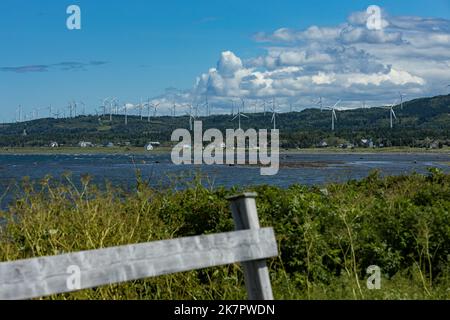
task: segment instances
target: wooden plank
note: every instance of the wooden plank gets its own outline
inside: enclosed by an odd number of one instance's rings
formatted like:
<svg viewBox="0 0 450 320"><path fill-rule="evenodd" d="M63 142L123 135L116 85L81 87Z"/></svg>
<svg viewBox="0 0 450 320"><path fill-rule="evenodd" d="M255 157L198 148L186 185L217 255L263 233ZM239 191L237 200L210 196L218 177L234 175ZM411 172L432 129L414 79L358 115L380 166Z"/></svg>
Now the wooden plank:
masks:
<svg viewBox="0 0 450 320"><path fill-rule="evenodd" d="M242 262L247 292L249 300L273 300L273 296L269 274L268 268L265 259L255 259L254 261ZM257 193L245 193L240 195L234 196L228 198L231 202L230 206L232 211L234 221L237 230L259 230L260 226L257 211L255 198L257 197Z"/></svg>
<svg viewBox="0 0 450 320"><path fill-rule="evenodd" d="M122 246L81 252L0 263L0 299L25 299L67 292L109 284L155 276L233 263L243 261L272 257L277 255L277 246L272 227L263 229L240 231L190 237L139 244ZM69 286L66 282L73 280L73 265L81 271L80 286L73 290L73 283Z"/></svg>

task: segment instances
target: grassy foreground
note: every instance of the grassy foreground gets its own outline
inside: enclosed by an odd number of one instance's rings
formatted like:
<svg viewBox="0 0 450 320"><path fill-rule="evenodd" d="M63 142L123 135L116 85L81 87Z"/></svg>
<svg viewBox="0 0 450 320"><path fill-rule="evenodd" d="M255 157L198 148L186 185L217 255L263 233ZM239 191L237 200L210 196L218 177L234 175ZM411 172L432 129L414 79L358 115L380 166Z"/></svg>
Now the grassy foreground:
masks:
<svg viewBox="0 0 450 320"><path fill-rule="evenodd" d="M376 172L363 180L329 185L322 189L297 185L284 189L268 186L253 187L252 191L258 192L257 205L262 226L274 226L280 252L280 257L268 261L275 299L450 299L450 176L433 169L430 174L380 178ZM12 260L185 236L233 230L233 222L225 197L240 190L212 189L203 187L199 178L182 191L154 190L138 179L135 191L129 194L108 184L103 191L90 183L89 177L83 177L78 188L68 178L64 184L47 178L36 185L24 179L16 200L7 211L0 213L0 219L6 219L6 225L0 229L0 261ZM236 264L226 266L182 273L102 287L49 297L53 299L244 299L246 295L240 266ZM381 290L369 290L366 286L366 269L371 265L378 265L382 270Z"/></svg>

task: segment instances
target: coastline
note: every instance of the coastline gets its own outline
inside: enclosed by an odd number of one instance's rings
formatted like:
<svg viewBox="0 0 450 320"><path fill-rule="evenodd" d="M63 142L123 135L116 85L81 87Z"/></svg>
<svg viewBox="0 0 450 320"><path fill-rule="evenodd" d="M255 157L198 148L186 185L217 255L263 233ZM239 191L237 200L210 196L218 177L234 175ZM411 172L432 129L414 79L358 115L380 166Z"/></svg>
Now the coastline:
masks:
<svg viewBox="0 0 450 320"><path fill-rule="evenodd" d="M160 147L148 152L142 147L91 147L87 148L75 147L61 147L57 148L43 147L14 147L12 148L0 148L0 155L47 155L51 154L60 155L85 154L107 154L111 155L122 154L170 154L172 147ZM445 147L441 149L409 148L411 147L387 147L385 148L358 148L352 149L330 148L316 148L294 149L280 149L280 155L287 154L362 154L360 155L368 154L446 154L450 155L450 147Z"/></svg>

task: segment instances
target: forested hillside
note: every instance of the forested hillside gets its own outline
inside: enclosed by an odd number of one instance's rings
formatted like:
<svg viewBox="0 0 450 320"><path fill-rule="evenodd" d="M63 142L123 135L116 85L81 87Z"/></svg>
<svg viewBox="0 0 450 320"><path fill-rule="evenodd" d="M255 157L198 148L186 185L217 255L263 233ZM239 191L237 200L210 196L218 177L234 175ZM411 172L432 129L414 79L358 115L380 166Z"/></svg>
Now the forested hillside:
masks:
<svg viewBox="0 0 450 320"><path fill-rule="evenodd" d="M279 113L276 118L277 129L280 129L282 147L308 147L315 146L325 140L330 146L348 143L358 144L363 139L371 139L375 145L394 146L423 146L434 141L441 145L450 143L450 95L428 98L423 98L405 102L402 109L400 105L394 108L397 117L394 121L394 128L390 128L389 109L379 107L337 111L337 120L335 126L335 131L331 131L331 110L307 109L300 112ZM170 142L171 133L178 128L190 128L188 115L175 117L165 116L151 117L150 122L137 116L128 116L128 124L125 126L125 115L113 115L111 122L109 115L103 116L82 116L60 119L48 118L25 122L0 125L0 147L23 146L47 146L52 140L62 145L76 145L81 141L89 141L95 144L104 144L110 142L121 145L127 142L135 146L142 146L150 141ZM241 128L273 129L272 114L268 113L247 113L249 118L241 118ZM232 122L232 115L213 115L208 117L200 117L196 120L203 120L203 128L217 128L223 130L230 128L237 128L238 124L237 118Z"/></svg>

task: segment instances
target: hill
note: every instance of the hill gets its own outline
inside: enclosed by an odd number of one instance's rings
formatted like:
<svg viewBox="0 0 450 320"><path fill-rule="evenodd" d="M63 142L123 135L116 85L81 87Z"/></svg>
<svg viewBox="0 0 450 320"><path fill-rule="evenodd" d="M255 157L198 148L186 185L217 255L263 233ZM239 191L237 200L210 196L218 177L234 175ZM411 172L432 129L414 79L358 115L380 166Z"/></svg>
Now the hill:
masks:
<svg viewBox="0 0 450 320"><path fill-rule="evenodd" d="M376 145L393 146L425 146L433 141L437 141L441 145L450 143L450 95L410 100L403 104L403 109L399 106L395 107L397 118L394 122L394 128L390 129L389 110L382 107L366 108L338 111L335 131L331 131L331 112L326 110L308 109L298 112L280 113L277 117L277 127L280 131L281 147L312 147L325 140L329 145L349 144L360 144L361 139L371 139ZM124 115L114 115L111 122L108 115L103 117L93 116L82 116L60 119L46 118L25 122L0 125L0 147L48 146L51 141L57 141L60 145L75 146L81 141L89 141L95 144L103 144L110 142L120 145L127 142L135 146L142 146L151 141L159 141L163 144L170 144L171 133L178 128L189 128L189 116L172 117L168 116L152 117L150 122L137 116L128 116L128 126L124 122ZM249 118L241 118L241 128L269 129L273 127L270 113L248 113ZM196 120L203 120L203 129L216 128L223 130L237 127L237 120L233 121L231 115L213 115L208 117L200 117Z"/></svg>

